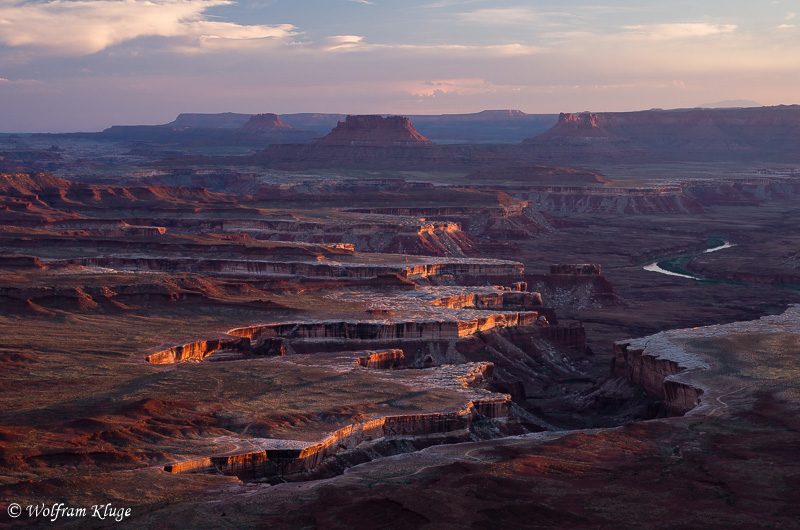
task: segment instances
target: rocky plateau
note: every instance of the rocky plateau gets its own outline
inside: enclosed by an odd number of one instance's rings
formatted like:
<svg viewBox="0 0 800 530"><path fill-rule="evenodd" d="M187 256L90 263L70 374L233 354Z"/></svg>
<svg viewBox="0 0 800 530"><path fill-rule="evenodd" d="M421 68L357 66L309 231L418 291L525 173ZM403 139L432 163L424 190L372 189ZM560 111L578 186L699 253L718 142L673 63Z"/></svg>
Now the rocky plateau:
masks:
<svg viewBox="0 0 800 530"><path fill-rule="evenodd" d="M799 525L798 336L800 230L794 217L800 186L798 108L777 107L540 115L501 111L439 117L323 114L184 114L165 126L114 127L101 133L1 136L0 141L0 486L2 505L109 503L132 507L128 527L424 528L791 527ZM50 524L4 518L2 525Z"/></svg>

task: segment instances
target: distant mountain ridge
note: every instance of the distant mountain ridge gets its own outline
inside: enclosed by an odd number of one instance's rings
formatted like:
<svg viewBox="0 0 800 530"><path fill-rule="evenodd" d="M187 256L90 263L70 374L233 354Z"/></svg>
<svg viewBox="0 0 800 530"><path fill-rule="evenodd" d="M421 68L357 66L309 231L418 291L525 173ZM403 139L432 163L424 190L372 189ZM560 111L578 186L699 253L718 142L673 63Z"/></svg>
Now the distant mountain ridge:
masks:
<svg viewBox="0 0 800 530"><path fill-rule="evenodd" d="M726 100L710 103L705 103L698 106L698 107L703 108L742 108L761 107L761 104L755 101L751 100L744 100L738 99L736 100Z"/></svg>
<svg viewBox="0 0 800 530"><path fill-rule="evenodd" d="M419 133L437 143L517 143L528 137L534 136L547 130L557 123L558 114L527 114L519 110L500 109L502 110L486 110L475 113L431 115L407 115ZM175 120L163 125L167 127L182 128L192 127L215 128L239 128L253 116L248 114L227 113L211 114L181 113ZM320 136L328 134L339 122L346 119L347 114L325 113L279 114L280 121L288 126L313 132ZM385 117L390 115L380 114Z"/></svg>
<svg viewBox="0 0 800 530"><path fill-rule="evenodd" d="M655 110L632 112L561 114L556 125L544 133L522 142L522 146L529 154L546 159L570 159L606 161L626 159L715 160L721 157L734 159L769 160L777 159L800 160L800 105L751 108Z"/></svg>
<svg viewBox="0 0 800 530"><path fill-rule="evenodd" d="M324 137L305 144L273 144L261 152L240 158L198 159L203 164L241 164L292 170L319 168L342 168L416 170L458 170L469 168L473 171L489 168L475 178L492 181L521 180L561 181L536 168L543 165L569 166L627 162L650 163L693 161L704 162L727 161L800 162L800 105L742 109L699 109L655 110L619 113L562 113L553 127L543 133L514 145L490 144L444 145L431 142L418 133L408 117L349 116ZM583 179L585 183L602 184L603 180L593 173L569 174L569 180Z"/></svg>

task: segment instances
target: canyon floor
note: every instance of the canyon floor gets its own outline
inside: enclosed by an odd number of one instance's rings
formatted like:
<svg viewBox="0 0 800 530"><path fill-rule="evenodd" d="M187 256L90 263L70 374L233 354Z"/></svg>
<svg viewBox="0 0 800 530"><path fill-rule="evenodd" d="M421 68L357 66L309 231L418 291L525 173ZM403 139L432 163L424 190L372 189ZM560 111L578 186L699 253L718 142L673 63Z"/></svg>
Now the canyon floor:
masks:
<svg viewBox="0 0 800 530"><path fill-rule="evenodd" d="M131 527L421 528L596 527L788 527L800 525L798 325L800 230L795 220L800 187L798 170L769 163L603 164L573 168L520 167L503 171L320 169L281 172L251 163L177 167L115 148L76 140L47 173L28 171L0 176L0 501L23 506L62 503L75 508L107 503L132 509L122 524ZM46 518L3 516L2 525L52 525ZM115 521L63 517L55 524L102 527ZM695 279L646 271L648 263Z"/></svg>

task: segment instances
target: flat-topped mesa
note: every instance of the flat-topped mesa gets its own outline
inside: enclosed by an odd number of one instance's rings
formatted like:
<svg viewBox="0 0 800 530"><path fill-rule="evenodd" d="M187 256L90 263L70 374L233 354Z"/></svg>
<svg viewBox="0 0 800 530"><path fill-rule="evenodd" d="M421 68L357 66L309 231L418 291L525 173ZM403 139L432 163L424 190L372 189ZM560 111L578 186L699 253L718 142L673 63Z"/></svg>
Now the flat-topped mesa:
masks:
<svg viewBox="0 0 800 530"><path fill-rule="evenodd" d="M282 122L277 114L270 113L252 115L249 120L240 127L241 130L293 130L293 128Z"/></svg>
<svg viewBox="0 0 800 530"><path fill-rule="evenodd" d="M565 128L579 129L584 131L598 128L598 115L591 113L574 114L572 113L559 113L558 125Z"/></svg>
<svg viewBox="0 0 800 530"><path fill-rule="evenodd" d="M528 144L544 140L565 140L569 141L606 140L615 139L616 137L607 127L607 123L604 119L605 115L600 115L592 113L583 113L579 114L565 113L560 113L557 124L544 133L536 137L524 140L522 144Z"/></svg>
<svg viewBox="0 0 800 530"><path fill-rule="evenodd" d="M227 112L225 113L180 113L175 120L164 125L179 128L179 127L204 128L236 128L240 127L247 122L248 118L247 114Z"/></svg>
<svg viewBox="0 0 800 530"><path fill-rule="evenodd" d="M554 264L550 266L550 274L571 275L581 275L596 276L601 274L601 265L597 264Z"/></svg>
<svg viewBox="0 0 800 530"><path fill-rule="evenodd" d="M407 117L397 116L384 117L379 115L348 115L344 122L339 121L336 126L328 135L315 141L316 145L330 146L399 147L432 146L433 142L423 136L416 131Z"/></svg>
<svg viewBox="0 0 800 530"><path fill-rule="evenodd" d="M512 109L497 109L495 110L485 110L474 114L475 117L480 118L490 119L513 118L523 118L529 115L520 110Z"/></svg>

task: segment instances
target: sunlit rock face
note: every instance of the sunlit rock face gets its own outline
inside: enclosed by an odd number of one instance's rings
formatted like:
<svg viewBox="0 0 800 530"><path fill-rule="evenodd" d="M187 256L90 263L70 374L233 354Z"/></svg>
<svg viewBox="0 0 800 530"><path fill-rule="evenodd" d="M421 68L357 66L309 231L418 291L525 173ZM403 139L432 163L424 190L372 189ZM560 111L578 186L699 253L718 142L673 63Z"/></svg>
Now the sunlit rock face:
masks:
<svg viewBox="0 0 800 530"><path fill-rule="evenodd" d="M245 352L249 352L251 348L250 340L246 338L240 338L238 339L217 339L198 341L172 347L146 357L147 362L154 364L171 364L191 360L201 360L210 356L218 352L228 353L227 357L238 358Z"/></svg>
<svg viewBox="0 0 800 530"><path fill-rule="evenodd" d="M393 349L388 351L366 352L370 354L361 356L357 360L358 365L366 368L375 369L390 369L402 367L404 359L403 351L398 349Z"/></svg>
<svg viewBox="0 0 800 530"><path fill-rule="evenodd" d="M367 320L355 322L339 321L293 322L240 328L229 331L231 335L249 338L253 340L262 338L287 337L298 339L314 339L399 340L409 339L413 340L424 339L434 340L443 339L455 339L472 335L476 332L508 327L533 325L538 321L539 312L518 312L496 313L467 320L437 320L399 321Z"/></svg>
<svg viewBox="0 0 800 530"><path fill-rule="evenodd" d="M604 134L598 124L598 114L588 113L581 114L561 113L556 127L561 132L565 134L571 133L577 135L582 135L599 136Z"/></svg>

